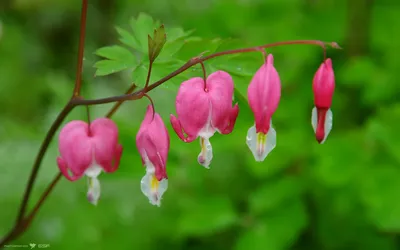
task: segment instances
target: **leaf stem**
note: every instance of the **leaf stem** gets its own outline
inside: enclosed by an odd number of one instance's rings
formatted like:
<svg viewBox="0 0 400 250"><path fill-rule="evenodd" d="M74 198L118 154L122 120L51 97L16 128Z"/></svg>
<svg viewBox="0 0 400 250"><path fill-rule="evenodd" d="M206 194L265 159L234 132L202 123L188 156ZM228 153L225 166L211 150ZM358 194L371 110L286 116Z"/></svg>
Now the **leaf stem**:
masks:
<svg viewBox="0 0 400 250"><path fill-rule="evenodd" d="M150 80L152 69L153 65L153 61L150 61L149 63L149 67L146 80L145 87L146 88L147 88Z"/></svg>
<svg viewBox="0 0 400 250"><path fill-rule="evenodd" d="M200 62L202 68L203 74L204 86L204 90L205 92L209 91L207 89L207 85L206 83L207 79L207 75L204 63L202 62Z"/></svg>

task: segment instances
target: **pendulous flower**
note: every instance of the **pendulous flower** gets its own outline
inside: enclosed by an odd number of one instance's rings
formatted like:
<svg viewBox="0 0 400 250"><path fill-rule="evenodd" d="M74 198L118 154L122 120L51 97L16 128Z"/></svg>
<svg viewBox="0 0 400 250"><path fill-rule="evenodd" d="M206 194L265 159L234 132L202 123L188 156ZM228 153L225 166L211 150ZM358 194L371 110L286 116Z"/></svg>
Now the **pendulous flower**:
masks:
<svg viewBox="0 0 400 250"><path fill-rule="evenodd" d="M198 162L204 167L209 168L213 155L212 148L209 138L213 136L216 131L222 134L230 134L234 127L239 110L238 104L232 107L232 102L234 87L233 79L227 72L221 71L216 71L208 76L205 83L204 78L196 77L192 78L182 83L179 89L176 101L176 107L177 117L171 115L170 118L173 129L181 140L187 143L191 142L200 137L200 141L201 151L198 157Z"/></svg>
<svg viewBox="0 0 400 250"><path fill-rule="evenodd" d="M159 206L162 197L168 186L168 179L166 169L167 158L170 146L170 138L166 127L162 119L159 114L154 112L153 107L149 105L142 123L136 137L136 142L137 148L141 156L143 165L146 167L146 173L141 182L141 189L143 193L149 200L151 204Z"/></svg>
<svg viewBox="0 0 400 250"><path fill-rule="evenodd" d="M334 93L335 85L335 81L334 72L332 66L332 61L328 57L320 66L314 76L313 81L313 86L314 102L315 106L312 110L312 116L311 121L314 132L317 140L320 144L324 143L332 128L332 124L333 118L332 112L330 108L332 103L332 98Z"/></svg>
<svg viewBox="0 0 400 250"><path fill-rule="evenodd" d="M118 129L116 125L112 120L105 118L100 118L95 120L89 125L85 122L76 120L68 123L62 128L59 137L59 147L60 155L57 159L58 166L61 172L68 180L73 181L79 179L84 175L88 176L89 184L89 189L87 195L88 199L92 204L96 205L100 197L100 183L97 178L102 171L109 173L114 172L118 168L123 149L118 142Z"/></svg>
<svg viewBox="0 0 400 250"><path fill-rule="evenodd" d="M255 125L248 130L246 141L249 148L252 152L257 162L258 161L264 161L267 156L276 146L276 132L272 125L272 120L271 118L278 106L281 94L281 82L278 74L273 64L273 57L271 53L267 57L266 61L258 70L253 77L248 88L248 97L249 105L254 115L255 121Z"/></svg>

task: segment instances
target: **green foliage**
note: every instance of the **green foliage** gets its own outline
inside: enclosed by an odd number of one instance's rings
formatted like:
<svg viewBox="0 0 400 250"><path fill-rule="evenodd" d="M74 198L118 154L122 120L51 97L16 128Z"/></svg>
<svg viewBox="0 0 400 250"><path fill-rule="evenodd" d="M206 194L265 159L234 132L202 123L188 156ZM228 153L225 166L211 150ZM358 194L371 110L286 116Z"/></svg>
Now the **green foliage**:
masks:
<svg viewBox="0 0 400 250"><path fill-rule="evenodd" d="M148 15L144 13L140 13L136 19L132 18L130 22L131 32L119 27L116 28L119 35L119 41L132 49L130 50L119 45L114 45L101 48L96 51L96 55L106 58L95 63L96 73L97 76L103 76L119 72L125 70L130 70L132 73L132 81L139 86L144 86L146 79L150 60L155 62L153 65L152 75L150 79L154 81L158 80L174 70L182 62L173 57L181 48L191 32L184 32L183 29L175 27L171 28L164 28L164 25L159 26L159 22L154 20ZM149 36L153 32L153 37ZM158 60L154 60L158 57Z"/></svg>
<svg viewBox="0 0 400 250"><path fill-rule="evenodd" d="M131 70L132 80L139 86L144 86L149 68L149 63L154 61L150 82L156 81L166 76L177 69L191 59L195 57L206 55L221 51L243 47L243 42L236 39L228 39L224 40L219 38L210 40L197 37L191 37L192 31L185 32L183 29L175 27L165 29L163 25L155 29L159 23L146 14L140 13L137 19L132 18L130 24L132 33L119 27L116 28L119 35L119 41L134 50L128 49L119 45L114 45L101 48L96 51L96 55L106 58L95 63L96 73L97 76L103 76L119 72L125 70ZM245 77L249 77L253 75L256 68L262 60L262 56L250 55L242 55L236 54L216 58L211 61L206 63L206 68L209 74L214 71L219 70L223 70L236 76ZM162 86L169 88L177 89L181 82L191 77L201 75L201 69L198 64L192 68L182 73ZM147 45L145 46L144 36L146 37ZM154 30L153 38L149 35Z"/></svg>

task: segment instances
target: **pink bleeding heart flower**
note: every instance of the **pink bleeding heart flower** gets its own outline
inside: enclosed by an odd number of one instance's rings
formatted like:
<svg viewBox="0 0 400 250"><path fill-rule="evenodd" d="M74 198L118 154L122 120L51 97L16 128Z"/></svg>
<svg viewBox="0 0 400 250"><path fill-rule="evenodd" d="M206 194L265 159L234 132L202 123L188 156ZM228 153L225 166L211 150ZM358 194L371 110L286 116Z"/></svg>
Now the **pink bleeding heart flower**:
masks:
<svg viewBox="0 0 400 250"><path fill-rule="evenodd" d="M216 71L208 76L205 83L203 78L197 77L192 78L182 83L179 89L176 100L176 107L177 117L171 115L170 118L173 129L181 140L188 143L193 141L200 136L200 141L201 151L198 157L198 162L208 169L213 156L212 151L212 147L209 138L213 136L216 131L222 134L230 134L234 127L239 110L237 103L233 108L232 104L234 85L232 77L226 72L222 71Z"/></svg>
<svg viewBox="0 0 400 250"><path fill-rule="evenodd" d="M86 122L76 120L68 123L63 127L59 135L59 147L60 155L57 159L58 166L61 172L68 180L73 181L79 179L85 174L89 180L89 189L87 195L88 199L92 204L96 205L100 196L100 183L97 178L102 171L109 173L114 172L118 168L123 149L118 142L118 129L116 125L112 120L104 118L95 119L89 126Z"/></svg>
<svg viewBox="0 0 400 250"><path fill-rule="evenodd" d="M272 54L269 54L265 63L257 71L251 81L248 88L248 97L249 105L254 115L255 121L255 125L248 130L246 141L249 148L252 152L257 162L258 161L264 161L267 156L276 146L276 132L272 125L272 120L271 118L278 106L281 94L281 82L278 74L273 64L273 58Z"/></svg>
<svg viewBox="0 0 400 250"><path fill-rule="evenodd" d="M141 182L141 189L143 193L149 200L151 204L159 206L162 197L168 186L168 179L166 171L166 166L168 154L170 146L170 138L166 127L162 119L158 113L155 113L151 105L149 105L142 123L136 137L136 142L137 148L142 158L142 162L146 168L146 173Z"/></svg>
<svg viewBox="0 0 400 250"><path fill-rule="evenodd" d="M312 116L311 120L313 129L317 140L320 144L324 143L332 128L333 118L332 112L330 108L332 103L332 98L334 93L335 85L335 81L334 72L332 66L332 61L328 57L320 66L314 76L313 80L313 84L314 102L315 106L312 111Z"/></svg>

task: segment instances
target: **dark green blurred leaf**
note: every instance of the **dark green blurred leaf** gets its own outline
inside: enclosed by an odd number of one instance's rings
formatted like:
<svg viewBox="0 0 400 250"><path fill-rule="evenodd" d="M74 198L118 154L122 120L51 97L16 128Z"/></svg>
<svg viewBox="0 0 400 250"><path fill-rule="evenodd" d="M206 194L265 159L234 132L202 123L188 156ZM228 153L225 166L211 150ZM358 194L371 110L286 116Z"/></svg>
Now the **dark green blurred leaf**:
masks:
<svg viewBox="0 0 400 250"><path fill-rule="evenodd" d="M200 201L197 196L196 199L190 198L186 198L192 200L185 200L185 210L178 220L179 230L182 235L207 235L216 233L229 227L236 223L238 218L231 201L226 196L206 196Z"/></svg>
<svg viewBox="0 0 400 250"><path fill-rule="evenodd" d="M371 118L367 128L367 133L368 139L372 141L374 144L379 143L376 145L377 149L384 147L389 155L397 160L397 164L400 164L400 134L398 129L395 124L400 124L400 104L395 104L381 109L377 115L377 116Z"/></svg>
<svg viewBox="0 0 400 250"><path fill-rule="evenodd" d="M361 181L362 183L361 190L363 199L367 209L367 213L372 222L382 231L392 232L396 232L400 230L400 201L399 197L400 183L399 179L400 173L400 169L389 165L377 165L364 172L364 176Z"/></svg>
<svg viewBox="0 0 400 250"><path fill-rule="evenodd" d="M252 215L256 215L266 213L282 205L286 201L293 199L299 199L299 195L302 193L304 188L301 183L299 178L293 177L285 177L285 178L277 180L271 182L267 181L260 187L253 192L249 197L249 208Z"/></svg>
<svg viewBox="0 0 400 250"><path fill-rule="evenodd" d="M289 249L294 243L300 235L303 230L307 227L308 221L308 217L303 203L299 200L295 200L294 202L282 206L260 219L255 219L255 224L252 228L243 230L244 231L238 239L234 250L246 250L250 249L255 250L282 250Z"/></svg>

